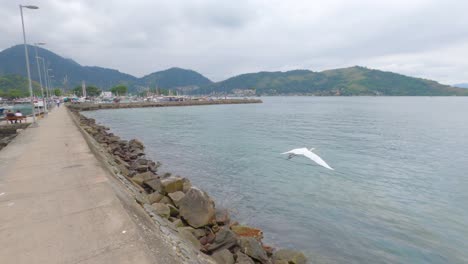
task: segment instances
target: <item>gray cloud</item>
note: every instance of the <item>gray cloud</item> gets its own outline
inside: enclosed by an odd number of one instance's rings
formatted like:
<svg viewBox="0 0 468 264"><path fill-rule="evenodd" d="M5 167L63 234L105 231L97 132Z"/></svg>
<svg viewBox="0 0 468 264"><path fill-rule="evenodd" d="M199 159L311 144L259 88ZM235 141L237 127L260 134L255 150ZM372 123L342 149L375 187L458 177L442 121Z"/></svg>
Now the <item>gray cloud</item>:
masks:
<svg viewBox="0 0 468 264"><path fill-rule="evenodd" d="M298 68L316 70L361 65L451 83L468 81L468 61L463 59L468 50L468 18L464 13L468 8L468 2L455 0L395 0L391 1L349 0L284 1L274 0L230 1L200 0L174 0L170 1L126 0L103 1L81 0L37 0L26 3L40 5L40 10L25 10L26 26L30 42L39 41L47 42L49 49L84 65L95 65L114 68L139 76L174 66L194 69L215 80L220 80L241 73L264 70L288 70ZM22 42L18 1L0 0L2 22L0 26L0 50Z"/></svg>

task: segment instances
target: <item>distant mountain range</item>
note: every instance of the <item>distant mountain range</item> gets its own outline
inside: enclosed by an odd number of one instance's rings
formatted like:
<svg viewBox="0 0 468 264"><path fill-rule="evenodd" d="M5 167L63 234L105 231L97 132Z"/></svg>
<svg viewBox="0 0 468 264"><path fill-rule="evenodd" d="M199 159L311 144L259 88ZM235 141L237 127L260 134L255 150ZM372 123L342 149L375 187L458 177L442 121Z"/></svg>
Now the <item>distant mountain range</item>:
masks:
<svg viewBox="0 0 468 264"><path fill-rule="evenodd" d="M463 88L468 88L468 83L460 83L462 84L457 84L453 85L454 87Z"/></svg>
<svg viewBox="0 0 468 264"><path fill-rule="evenodd" d="M85 80L88 85L94 85L102 89L107 90L114 85L123 84L129 86L131 92L138 92L153 88L159 88L177 90L187 94L229 94L236 93L240 95L248 94L267 95L378 95L401 96L426 95L432 96L453 95L468 95L468 89L462 89L440 84L434 81L406 76L358 66L347 68L316 72L305 70L296 70L284 72L263 72L242 74L220 82L215 83L195 71L178 68L172 68L162 71L152 73L140 78L116 70L99 67L82 66L71 59L64 58L46 49L38 48L39 56L43 57L48 61L55 77L55 86L73 88ZM13 74L26 76L23 45L17 45L0 52L0 76ZM38 80L37 68L33 46L29 46L29 50L32 78Z"/></svg>
<svg viewBox="0 0 468 264"><path fill-rule="evenodd" d="M434 81L410 77L398 74L365 68L365 67L356 66L354 67L324 71L322 72L314 72L307 70L297 70L285 72L264 72L244 74L230 78L224 81L205 86L198 90L198 93L205 94L215 91L220 92L231 93L236 90L243 89L255 89L257 94L282 95L288 95L292 94L303 95L343 95L347 96L360 95L416 96L423 96L468 95L467 90L440 84Z"/></svg>
<svg viewBox="0 0 468 264"><path fill-rule="evenodd" d="M54 85L62 87L66 86L70 89L81 84L82 79L88 85L93 85L105 90L109 90L112 87L118 84L124 84L130 87L130 91L137 91L146 89L148 87L153 88L158 87L168 89L173 89L179 87L187 87L194 88L213 83L209 79L194 71L177 68L173 68L158 72L153 73L140 78L116 70L99 67L83 66L71 59L64 58L46 49L38 47L38 54L48 62L54 76ZM24 45L17 45L0 52L0 75L17 75L26 76L24 49ZM31 70L31 76L33 80L39 80L34 46L28 46L28 51Z"/></svg>

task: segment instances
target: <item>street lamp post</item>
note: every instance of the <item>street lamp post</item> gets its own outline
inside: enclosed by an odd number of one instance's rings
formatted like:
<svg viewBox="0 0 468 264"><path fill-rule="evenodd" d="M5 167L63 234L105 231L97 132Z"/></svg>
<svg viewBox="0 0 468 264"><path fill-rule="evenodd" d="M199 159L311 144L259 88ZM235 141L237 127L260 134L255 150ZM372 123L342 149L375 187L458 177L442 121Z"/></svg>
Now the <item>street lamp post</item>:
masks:
<svg viewBox="0 0 468 264"><path fill-rule="evenodd" d="M52 69L48 68L50 69L47 69L48 80L50 89L52 89L53 91L52 80L52 79L50 78L55 77L48 72L52 72Z"/></svg>
<svg viewBox="0 0 468 264"><path fill-rule="evenodd" d="M37 126L36 118L35 115L34 98L33 94L31 78L30 73L29 61L27 44L26 37L24 22L23 13L23 8L34 9L38 9L38 7L37 6L27 5L28 6L19 5L21 17L22 24L23 36L25 52L26 64L28 79L29 92L30 92L31 105L33 120L33 126Z"/></svg>
<svg viewBox="0 0 468 264"><path fill-rule="evenodd" d="M41 90L42 99L43 103L44 110L46 114L48 113L47 104L44 95L44 91L42 81L41 72L39 62L39 58L37 48L38 45L45 45L45 43L34 43L35 48L36 58L37 65L39 78Z"/></svg>
<svg viewBox="0 0 468 264"><path fill-rule="evenodd" d="M49 90L49 86L47 80L47 75L45 66L45 62L44 58L40 57L39 58L42 62L43 71L44 75L44 85L46 92L46 96L49 100L50 99L49 96L50 98Z"/></svg>
<svg viewBox="0 0 468 264"><path fill-rule="evenodd" d="M48 80L48 76L46 71L46 67L45 65L46 63L44 58L40 57L39 58L42 62L43 71L44 75L44 84L46 92L47 101L51 100L50 99L50 94ZM47 106L48 104L50 102L47 102Z"/></svg>

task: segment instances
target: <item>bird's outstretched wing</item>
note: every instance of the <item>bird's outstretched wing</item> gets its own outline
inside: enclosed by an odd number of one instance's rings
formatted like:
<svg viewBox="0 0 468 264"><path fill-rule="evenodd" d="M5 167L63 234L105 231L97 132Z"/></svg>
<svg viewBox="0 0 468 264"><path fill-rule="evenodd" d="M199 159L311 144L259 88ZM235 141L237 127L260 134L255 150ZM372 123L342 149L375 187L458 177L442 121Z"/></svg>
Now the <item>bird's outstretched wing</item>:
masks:
<svg viewBox="0 0 468 264"><path fill-rule="evenodd" d="M322 166L328 169L333 170L335 170L329 166L324 160L314 153L310 151L307 152L303 154L303 155L308 158L312 160L317 163L317 164Z"/></svg>
<svg viewBox="0 0 468 264"><path fill-rule="evenodd" d="M298 149L294 149L287 152L281 153L282 154L290 154L301 155L305 155L303 154L310 151L306 148L296 148Z"/></svg>
<svg viewBox="0 0 468 264"><path fill-rule="evenodd" d="M283 154L287 154L302 155L310 159L315 162L319 165L331 170L335 170L329 166L326 162L317 155L306 148L296 148L298 149L294 149L287 152L281 153Z"/></svg>

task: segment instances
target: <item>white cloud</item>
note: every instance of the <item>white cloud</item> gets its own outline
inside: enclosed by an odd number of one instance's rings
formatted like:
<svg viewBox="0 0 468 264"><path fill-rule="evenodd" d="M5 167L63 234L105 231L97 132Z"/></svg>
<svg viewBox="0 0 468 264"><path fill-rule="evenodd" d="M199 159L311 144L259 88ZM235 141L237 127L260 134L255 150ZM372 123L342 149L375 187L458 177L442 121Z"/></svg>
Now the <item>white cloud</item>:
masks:
<svg viewBox="0 0 468 264"><path fill-rule="evenodd" d="M205 0L176 0L168 1L132 0L97 1L87 0L36 0L27 3L40 5L40 10L25 10L26 26L30 42L39 41L48 42L49 49L84 65L96 65L113 68L139 76L174 66L194 69L215 80L246 72L265 70L288 70L298 68L317 70L358 65L378 68L415 76L439 80L445 83L468 81L468 61L462 58L468 51L468 17L464 14L468 7L468 1L448 0L399 0L387 1L353 0L281 1L277 0L227 1ZM18 2L9 0L0 0L2 22L0 26L0 50L22 42Z"/></svg>

